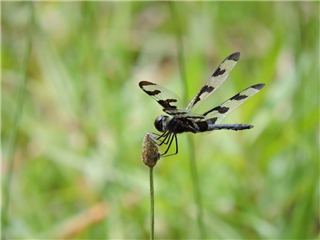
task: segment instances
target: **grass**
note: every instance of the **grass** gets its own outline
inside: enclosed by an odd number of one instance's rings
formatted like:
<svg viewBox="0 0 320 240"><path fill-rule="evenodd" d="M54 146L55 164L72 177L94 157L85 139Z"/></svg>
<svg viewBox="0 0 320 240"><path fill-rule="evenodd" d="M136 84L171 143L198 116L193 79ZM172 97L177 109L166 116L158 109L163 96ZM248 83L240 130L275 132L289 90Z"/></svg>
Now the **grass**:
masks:
<svg viewBox="0 0 320 240"><path fill-rule="evenodd" d="M33 5L29 4L30 13L28 31L27 38L26 38L24 55L20 73L19 76L18 88L18 92L16 102L16 106L14 106L14 116L12 128L10 135L8 139L8 170L6 176L3 180L4 184L3 185L3 189L4 194L2 208L1 222L8 225L9 219L7 218L8 212L10 205L10 201L11 185L14 163L14 154L16 150L17 143L17 139L19 138L18 130L22 116L23 112L23 108L25 97L25 91L26 81L27 77L28 65L30 61L31 49L32 45L31 45L32 29L34 22L34 12Z"/></svg>
<svg viewBox="0 0 320 240"><path fill-rule="evenodd" d="M199 235L202 240L206 237L205 230L203 223L203 212L201 196L201 191L198 174L193 138L189 135L187 139L188 141L189 157L189 161L191 177L193 184L193 189L194 199L197 206L197 219L199 230ZM172 21L174 26L176 38L177 52L180 74L182 79L182 83L184 91L184 101L187 102L188 93L186 72L185 68L183 43L181 31L180 22L179 16L175 8L175 2L169 2L171 17L172 15Z"/></svg>
<svg viewBox="0 0 320 240"><path fill-rule="evenodd" d="M9 206L2 205L2 231L2 238L60 238L95 239L120 238L144 239L149 237L149 194L148 171L140 160L142 138L147 131L154 131L153 120L161 114L161 107L138 88L138 82L142 80L152 81L171 89L180 96L187 95L189 99L199 90L221 61L232 52L241 51L241 58L225 83L196 111L200 113L217 105L248 86L259 83L267 83L263 90L228 116L223 123L247 123L256 126L249 131L237 132L220 131L207 135L192 135L202 196L203 224L207 237L214 239L316 239L319 235L319 68L319 3L313 2L174 2L176 14L179 20L183 45L186 91L182 83L176 47L176 34L168 4L160 2L58 2L34 3L34 26L27 72L23 70L30 15L30 3L14 2L2 2L1 88L2 195L4 200L10 190ZM160 160L153 174L157 189L155 216L155 238L192 239L200 237L197 224L197 210L192 191L194 183L190 175L188 135L180 135L179 140L179 154L174 157ZM19 98L22 76L26 77L23 102ZM17 133L16 146L11 157L12 137ZM12 171L12 178L9 190L6 180ZM21 117L15 128L17 113ZM16 112L18 104L24 107ZM11 172L10 162L14 162Z"/></svg>

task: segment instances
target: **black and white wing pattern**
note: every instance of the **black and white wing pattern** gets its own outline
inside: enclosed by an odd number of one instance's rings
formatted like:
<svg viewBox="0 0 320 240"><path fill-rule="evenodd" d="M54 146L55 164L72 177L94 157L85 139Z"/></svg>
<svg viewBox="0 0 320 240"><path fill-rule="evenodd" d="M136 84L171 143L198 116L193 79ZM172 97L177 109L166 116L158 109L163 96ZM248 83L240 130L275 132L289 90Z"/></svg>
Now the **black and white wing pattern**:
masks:
<svg viewBox="0 0 320 240"><path fill-rule="evenodd" d="M203 115L208 123L213 124L218 124L231 112L242 104L248 99L260 91L265 85L266 84L257 84L247 88L234 96L221 104L218 106L204 113Z"/></svg>
<svg viewBox="0 0 320 240"><path fill-rule="evenodd" d="M190 112L188 111L194 112L199 105L208 97L225 81L228 76L230 72L236 64L239 59L241 53L237 52L236 52L227 57L220 65L212 75L209 79L205 85L195 96L188 105L186 109L186 112Z"/></svg>
<svg viewBox="0 0 320 240"><path fill-rule="evenodd" d="M163 108L163 111L168 114L171 115L185 114L186 113L184 109L185 109L184 105L182 101L176 94L165 88L161 86L151 82L146 81L143 81L139 82L139 87L151 97L157 101Z"/></svg>

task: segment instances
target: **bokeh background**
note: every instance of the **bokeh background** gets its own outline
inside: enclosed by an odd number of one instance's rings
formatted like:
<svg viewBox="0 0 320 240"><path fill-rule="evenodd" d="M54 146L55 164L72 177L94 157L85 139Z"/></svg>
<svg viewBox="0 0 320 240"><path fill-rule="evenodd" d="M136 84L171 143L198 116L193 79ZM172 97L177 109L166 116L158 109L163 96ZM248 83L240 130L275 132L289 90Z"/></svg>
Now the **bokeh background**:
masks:
<svg viewBox="0 0 320 240"><path fill-rule="evenodd" d="M153 124L155 118L162 113L161 107L138 87L138 81L145 80L155 82L190 100L202 86L224 58L236 51L241 51L241 58L227 80L196 112L201 113L217 105L247 87L259 83L266 83L266 87L227 117L223 123L246 123L256 126L247 132L219 131L206 135L190 135L195 147L190 149L187 134L179 136L179 155L159 160L154 170L155 192L155 237L165 239L318 239L319 232L319 3L312 2L29 2L1 2L1 81L2 213L2 239L48 238L53 239L149 239L149 190L148 169L141 161L142 140L146 132L155 131ZM182 45L186 76L184 80L189 90L185 91L180 71L177 50ZM195 188L189 156L194 149L200 188ZM195 200L196 191L201 192L201 206ZM176 40L180 29L183 43ZM200 209L202 213L200 222L198 215Z"/></svg>

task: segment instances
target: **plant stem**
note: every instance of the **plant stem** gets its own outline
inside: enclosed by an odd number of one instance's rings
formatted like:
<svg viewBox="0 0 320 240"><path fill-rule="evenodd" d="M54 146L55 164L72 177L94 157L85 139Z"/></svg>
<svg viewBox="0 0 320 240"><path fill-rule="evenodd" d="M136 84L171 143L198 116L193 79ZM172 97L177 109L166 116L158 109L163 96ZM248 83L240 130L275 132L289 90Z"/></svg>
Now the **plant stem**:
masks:
<svg viewBox="0 0 320 240"><path fill-rule="evenodd" d="M150 190L150 195L151 207L150 212L151 210L150 223L150 239L153 240L154 238L154 192L153 175L153 167L149 167L149 172Z"/></svg>
<svg viewBox="0 0 320 240"><path fill-rule="evenodd" d="M197 207L198 207L197 212L197 220L201 239L205 238L205 229L203 223L203 213L201 197L201 191L199 183L195 154L194 143L193 138L188 134L189 155L189 162L191 174L192 179L194 188L194 197ZM175 11L174 2L168 1L171 10L172 20L175 28L176 38L177 52L178 56L180 73L182 78L182 82L184 90L184 101L187 102L188 91L187 84L186 73L185 69L183 44L181 30L179 23L178 15L176 9Z"/></svg>
<svg viewBox="0 0 320 240"><path fill-rule="evenodd" d="M206 235L204 226L203 221L203 211L201 195L201 190L199 182L198 173L195 155L194 141L191 135L188 135L188 141L190 157L189 158L189 164L193 183L194 187L194 197L196 204L198 208L197 211L197 221L199 229L201 239L204 239Z"/></svg>
<svg viewBox="0 0 320 240"><path fill-rule="evenodd" d="M185 103L187 102L188 94L188 89L186 81L186 75L184 59L183 52L184 52L183 48L183 44L181 30L179 25L178 16L174 8L174 3L170 1L168 2L170 7L172 19L175 31L176 37L176 42L178 59L180 74L181 74L181 78L184 91L183 90L184 94L183 99ZM177 19L175 17L176 15Z"/></svg>

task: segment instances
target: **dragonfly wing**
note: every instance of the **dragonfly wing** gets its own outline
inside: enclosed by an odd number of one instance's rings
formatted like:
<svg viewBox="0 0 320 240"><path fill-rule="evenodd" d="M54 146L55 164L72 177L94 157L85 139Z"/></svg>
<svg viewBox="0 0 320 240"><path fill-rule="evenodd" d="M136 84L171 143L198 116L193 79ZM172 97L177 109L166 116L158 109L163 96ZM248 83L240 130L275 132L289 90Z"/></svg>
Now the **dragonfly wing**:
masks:
<svg viewBox="0 0 320 240"><path fill-rule="evenodd" d="M184 106L181 99L175 94L169 90L163 87L151 82L145 81L140 81L139 84L140 88L156 101L163 107L163 111L170 115L184 114L185 113Z"/></svg>
<svg viewBox="0 0 320 240"><path fill-rule="evenodd" d="M266 84L257 84L247 88L234 96L218 106L208 111L203 114L207 120L210 119L210 121L214 124L218 124L231 112L242 104L248 99L260 91L265 85Z"/></svg>
<svg viewBox="0 0 320 240"><path fill-rule="evenodd" d="M228 76L230 72L236 64L239 59L241 53L237 52L236 52L227 57L220 65L212 75L209 79L205 85L194 97L188 105L186 109L187 113L189 111L195 111L196 108L208 97L225 81Z"/></svg>

